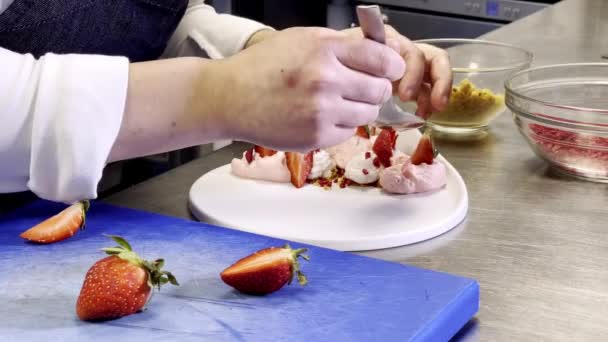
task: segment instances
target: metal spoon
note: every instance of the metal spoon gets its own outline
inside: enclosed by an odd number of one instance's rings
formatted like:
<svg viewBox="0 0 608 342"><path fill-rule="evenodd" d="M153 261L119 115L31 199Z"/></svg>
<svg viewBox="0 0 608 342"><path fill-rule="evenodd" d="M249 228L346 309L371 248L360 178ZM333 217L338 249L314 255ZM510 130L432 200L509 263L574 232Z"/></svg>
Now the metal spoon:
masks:
<svg viewBox="0 0 608 342"><path fill-rule="evenodd" d="M397 130L403 130L419 128L425 125L426 122L413 114L403 111L399 106L395 104L392 97L381 107L377 120L370 125L381 128L388 127L392 127ZM373 40L382 44L386 44L386 35L379 5L357 5L356 10L359 24L365 38Z"/></svg>

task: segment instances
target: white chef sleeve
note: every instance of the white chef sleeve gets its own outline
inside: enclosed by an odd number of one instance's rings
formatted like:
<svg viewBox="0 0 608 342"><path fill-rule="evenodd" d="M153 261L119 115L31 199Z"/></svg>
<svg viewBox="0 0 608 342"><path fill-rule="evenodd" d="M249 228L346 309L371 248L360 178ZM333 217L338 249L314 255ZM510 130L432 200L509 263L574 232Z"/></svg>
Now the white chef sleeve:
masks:
<svg viewBox="0 0 608 342"><path fill-rule="evenodd" d="M1 126L0 143L0 193L30 190L41 198L68 203L79 200L96 198L98 183L121 124L127 94L129 62L127 58L92 55L62 55L48 54L37 60L30 55L19 54L0 48L0 122Z"/></svg>
<svg viewBox="0 0 608 342"><path fill-rule="evenodd" d="M180 56L201 56L200 49L211 59L225 58L235 54L242 50L249 39L253 34L263 29L273 29L260 23L248 19L226 14L217 14L213 7L204 4L204 0L190 0L186 13L169 42L164 54L165 59Z"/></svg>

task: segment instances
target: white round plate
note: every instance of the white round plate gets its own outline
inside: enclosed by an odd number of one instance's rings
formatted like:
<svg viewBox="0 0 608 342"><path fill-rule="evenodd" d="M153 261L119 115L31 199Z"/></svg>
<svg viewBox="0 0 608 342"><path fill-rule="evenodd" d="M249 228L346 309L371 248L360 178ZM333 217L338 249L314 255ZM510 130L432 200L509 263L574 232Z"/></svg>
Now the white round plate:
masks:
<svg viewBox="0 0 608 342"><path fill-rule="evenodd" d="M231 174L230 164L220 167L205 174L194 183L189 194L191 211L198 219L213 224L248 232L345 251L356 251L380 249L412 244L438 236L458 225L466 215L468 207L468 196L464 181L452 165L440 155L439 160L446 164L448 177L447 186L435 192L410 195L390 195L377 188L352 187L327 190L309 184L298 190L289 183L283 184L239 178ZM401 132L397 147L407 153L411 153L411 144L417 142L419 133L413 129L408 138Z"/></svg>

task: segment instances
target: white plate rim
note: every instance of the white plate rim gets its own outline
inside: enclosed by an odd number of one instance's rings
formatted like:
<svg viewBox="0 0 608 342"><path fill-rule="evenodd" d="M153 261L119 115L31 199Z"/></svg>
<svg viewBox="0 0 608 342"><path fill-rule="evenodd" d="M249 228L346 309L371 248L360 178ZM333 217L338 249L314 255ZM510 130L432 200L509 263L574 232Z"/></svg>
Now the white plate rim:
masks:
<svg viewBox="0 0 608 342"><path fill-rule="evenodd" d="M468 210L468 192L464 181L453 165L440 155L438 159L443 162L446 166L448 174L452 174L455 178L458 189L452 191L458 191L462 193L460 197L456 208L449 216L445 217L435 225L433 229L422 230L422 233L417 234L418 238L414 239L411 238L411 232L405 235L396 233L362 241L354 238L345 238L340 240L328 239L307 239L303 241L299 238L291 236L287 233L283 234L263 234L271 237L345 251L360 251L384 249L413 244L427 240L443 234L458 226L466 217ZM193 200L205 176L214 173L223 172L231 167L229 163L209 171L195 181L190 189L188 204L191 212L198 219L207 223L250 233L259 234L253 229L246 227L236 227L198 209ZM261 182L254 180L246 180L244 181ZM447 191L451 190L449 187Z"/></svg>

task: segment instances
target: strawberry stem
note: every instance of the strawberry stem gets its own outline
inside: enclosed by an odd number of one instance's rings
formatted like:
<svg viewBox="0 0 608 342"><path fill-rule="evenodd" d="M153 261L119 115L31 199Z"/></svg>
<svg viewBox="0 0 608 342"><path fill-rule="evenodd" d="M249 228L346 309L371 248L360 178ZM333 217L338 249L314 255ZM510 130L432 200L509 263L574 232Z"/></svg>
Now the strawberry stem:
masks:
<svg viewBox="0 0 608 342"><path fill-rule="evenodd" d="M432 128L427 128L424 133L424 135L428 136L433 150L433 158L435 158L439 155L439 151L437 149L434 141L434 137L432 134L433 131Z"/></svg>
<svg viewBox="0 0 608 342"><path fill-rule="evenodd" d="M119 236L113 235L105 235L108 237L115 241L115 242L119 244L120 247L119 248L121 247L128 251L132 251L132 248L130 244L123 238Z"/></svg>
<svg viewBox="0 0 608 342"><path fill-rule="evenodd" d="M88 200L84 200L79 203L82 203L83 207L83 213L85 213L89 210L90 206L90 202Z"/></svg>
<svg viewBox="0 0 608 342"><path fill-rule="evenodd" d="M131 245L122 237L114 235L105 235L115 241L119 245L114 247L104 248L102 249L106 254L116 256L144 269L148 274L148 284L150 288L157 287L160 291L160 287L165 284L170 283L176 286L180 286L174 275L171 272L162 270L165 263L164 259L157 259L152 262L140 258L132 249Z"/></svg>
<svg viewBox="0 0 608 342"><path fill-rule="evenodd" d="M86 221L86 213L89 209L90 207L90 203L88 200L84 200L79 202L82 206L82 223L80 227L80 230L84 230L85 229Z"/></svg>
<svg viewBox="0 0 608 342"><path fill-rule="evenodd" d="M306 248L301 248L293 250L288 243L283 247L291 253L292 259L292 275L288 283L289 285L292 282L294 275L296 276L299 284L303 286L308 283L306 276L302 273L298 259L300 257L306 261L310 261L310 257L306 254L302 254L309 250Z"/></svg>

